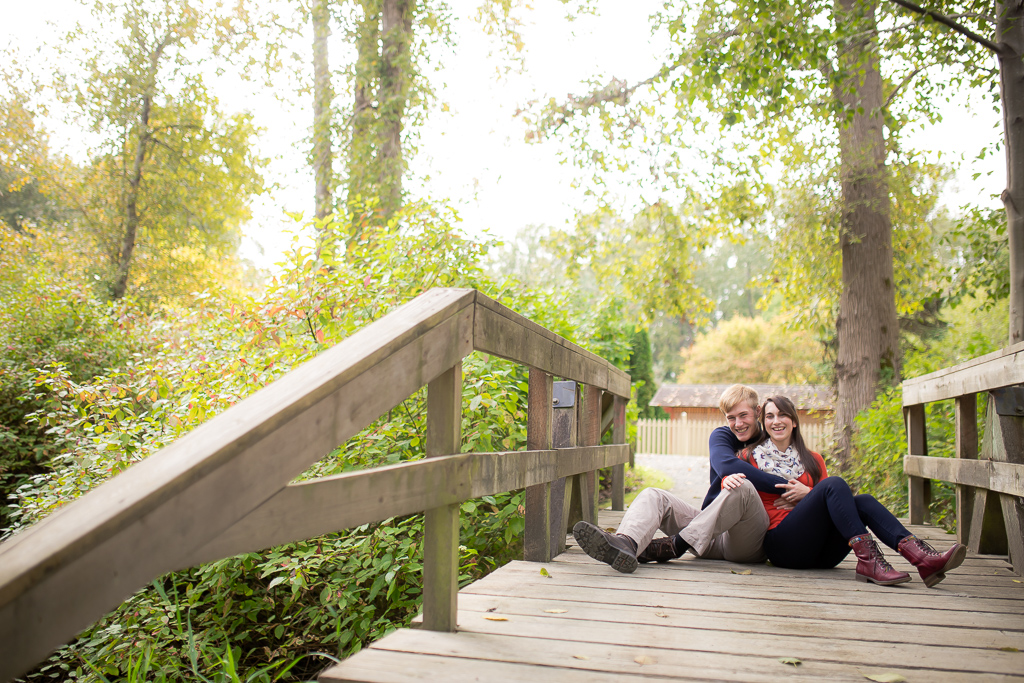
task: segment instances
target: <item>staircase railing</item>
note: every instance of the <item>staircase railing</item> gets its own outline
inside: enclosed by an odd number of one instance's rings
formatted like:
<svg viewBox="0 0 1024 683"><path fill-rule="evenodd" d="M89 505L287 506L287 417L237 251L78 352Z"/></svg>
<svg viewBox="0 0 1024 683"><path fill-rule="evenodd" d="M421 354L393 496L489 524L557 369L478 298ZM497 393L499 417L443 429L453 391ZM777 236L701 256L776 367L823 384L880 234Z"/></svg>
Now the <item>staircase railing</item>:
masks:
<svg viewBox="0 0 1024 683"><path fill-rule="evenodd" d="M1024 342L988 355L903 382L903 402L908 444L904 467L908 476L910 523L917 524L928 521L928 510L931 499L931 479L956 483L957 538L972 551L989 554L1008 554L1017 574L1024 572L1024 430ZM928 457L925 414L925 404L951 398L955 403L956 458ZM977 423L977 393L988 392L983 444L979 450Z"/></svg>
<svg viewBox="0 0 1024 683"><path fill-rule="evenodd" d="M430 630L455 630L460 502L485 495L526 487L525 559L547 561L564 547L566 528L579 518L596 520L597 469L613 466L613 506L622 510L623 465L629 458L625 435L625 405L630 393L630 377L607 362L473 290L434 289L363 329L139 463L0 545L0 681L20 675L153 579L169 571L396 516L424 511L423 624ZM462 359L475 349L529 366L528 451L460 454ZM428 388L426 459L291 484L300 473L426 384ZM602 430L612 426L614 445L599 446ZM553 384L553 375L574 382ZM556 388L562 398L552 410Z"/></svg>

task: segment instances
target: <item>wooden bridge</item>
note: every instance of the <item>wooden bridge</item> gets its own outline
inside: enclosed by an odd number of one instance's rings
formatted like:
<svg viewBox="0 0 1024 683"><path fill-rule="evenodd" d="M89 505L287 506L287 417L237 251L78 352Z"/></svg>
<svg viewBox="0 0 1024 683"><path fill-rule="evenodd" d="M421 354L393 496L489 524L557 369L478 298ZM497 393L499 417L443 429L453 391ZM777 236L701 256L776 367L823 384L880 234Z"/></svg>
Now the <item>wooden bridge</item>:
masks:
<svg viewBox="0 0 1024 683"><path fill-rule="evenodd" d="M1024 680L1024 588L1004 557L971 555L963 566L932 590L919 581L887 588L854 581L855 560L847 559L836 570L787 570L765 565L743 565L691 558L660 565L641 565L634 575L624 575L572 548L550 563L513 562L459 592L458 633L442 633L418 629L401 629L321 675L320 681L452 681L595 682L649 679L753 682L791 680L867 681L866 676L891 676L875 680L938 682ZM910 528L944 550L953 537L927 525ZM622 513L601 511L601 524L615 528ZM916 574L898 555L892 564Z"/></svg>
<svg viewBox="0 0 1024 683"><path fill-rule="evenodd" d="M714 680L776 680L807 676L859 680L865 674L898 672L909 680L991 680L1022 677L1024 661L1024 596L1020 498L1024 493L1024 396L1024 344L905 385L912 522L924 522L930 477L957 482L972 554L967 564L934 590L918 582L890 589L853 582L850 565L819 573L687 559L621 576L566 547L566 529L577 519L596 520L596 470L612 467L614 508L621 509L629 376L604 361L473 290L431 290L0 546L0 682L25 672L133 592L167 571L404 514L425 511L422 628L398 631L325 674L323 680L620 680L630 676ZM475 349L529 366L528 451L460 454L462 359ZM426 459L299 483L294 477L424 385L428 385ZM457 592L459 503L474 497L526 488L525 562L516 562ZM951 398L958 400L958 459L927 458L923 403ZM971 416L972 396L989 391L992 426L979 450ZM612 444L598 445L609 428ZM615 527L614 516L599 521Z"/></svg>

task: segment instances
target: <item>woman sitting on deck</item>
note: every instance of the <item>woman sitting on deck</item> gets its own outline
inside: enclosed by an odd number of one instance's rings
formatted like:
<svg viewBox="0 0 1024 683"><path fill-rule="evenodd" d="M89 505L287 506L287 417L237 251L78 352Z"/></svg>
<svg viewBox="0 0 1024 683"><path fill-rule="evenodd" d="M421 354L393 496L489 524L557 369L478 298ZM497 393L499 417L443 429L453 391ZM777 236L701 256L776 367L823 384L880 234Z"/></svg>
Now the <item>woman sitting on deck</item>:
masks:
<svg viewBox="0 0 1024 683"><path fill-rule="evenodd" d="M895 550L917 568L927 587L931 587L943 580L946 572L959 566L965 558L966 547L958 543L944 553L937 552L928 544L910 533L889 510L869 494L853 495L847 483L840 477L828 477L823 458L807 448L801 435L797 411L791 400L781 395L765 399L760 411L763 438L759 443L738 453L738 457L761 470L787 479L789 483L777 485L786 491L780 494L759 493L770 519L769 528L764 540L764 550L771 563L780 567L799 569L835 567L853 550L858 559L856 574L858 580L887 586L910 581L910 574L896 570L889 564L868 532L868 527L886 545ZM742 473L729 476L743 478Z"/></svg>

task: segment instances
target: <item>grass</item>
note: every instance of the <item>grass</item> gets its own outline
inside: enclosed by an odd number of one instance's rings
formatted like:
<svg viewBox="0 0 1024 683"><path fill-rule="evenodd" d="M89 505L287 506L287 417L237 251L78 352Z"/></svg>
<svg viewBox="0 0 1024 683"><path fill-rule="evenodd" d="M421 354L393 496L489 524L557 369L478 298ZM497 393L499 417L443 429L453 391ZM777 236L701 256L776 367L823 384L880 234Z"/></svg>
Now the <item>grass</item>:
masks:
<svg viewBox="0 0 1024 683"><path fill-rule="evenodd" d="M653 487L671 490L674 484L671 478L656 469L640 466L631 468L627 467L625 475L625 502L628 506L644 488ZM610 494L611 496L610 486L606 483L601 492L599 507L607 510L611 504Z"/></svg>
<svg viewBox="0 0 1024 683"><path fill-rule="evenodd" d="M626 469L626 488L625 503L629 505L644 488L654 487L669 490L673 488L674 484L673 480L661 472L652 468L640 466Z"/></svg>

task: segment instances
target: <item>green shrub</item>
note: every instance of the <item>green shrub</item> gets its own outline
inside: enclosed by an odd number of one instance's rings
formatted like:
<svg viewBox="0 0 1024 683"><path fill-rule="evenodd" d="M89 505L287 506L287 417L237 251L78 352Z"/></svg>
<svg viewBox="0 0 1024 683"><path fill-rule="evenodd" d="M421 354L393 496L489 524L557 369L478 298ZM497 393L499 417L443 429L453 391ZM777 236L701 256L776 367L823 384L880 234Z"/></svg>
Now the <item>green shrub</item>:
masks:
<svg viewBox="0 0 1024 683"><path fill-rule="evenodd" d="M54 437L42 423L29 421L26 417L39 411L52 396L39 383L38 369L60 366L69 379L83 381L121 365L128 358L131 347L126 330L133 327L134 321L126 306L110 307L94 298L89 287L69 282L49 264L29 238L6 232L0 248L0 269L5 273L0 285L0 407L0 534L13 523L8 514L16 492L30 477L47 471L59 450Z"/></svg>
<svg viewBox="0 0 1024 683"><path fill-rule="evenodd" d="M155 451L347 336L433 286L474 286L543 325L590 348L619 349L625 363L629 340L616 340L610 329L614 317L597 308L565 312L550 295L528 293L512 281L495 283L483 277L477 264L487 245L471 242L451 226L454 218L445 208L422 204L409 207L394 230L316 253L313 246L299 239L266 290L256 295L217 292L197 294L188 305L170 303L134 324L133 335L145 350L108 372L83 378L64 362L36 368L34 381L46 397L31 418L52 440L56 453L52 470L36 473L20 488L12 516L14 526L21 529ZM33 680L49 678L95 680L136 676L144 668L146 680L265 680L309 677L329 662L329 656L347 656L391 630L407 624L419 608L423 516L415 515L222 560L162 577L81 634L28 677ZM525 368L479 353L464 359L463 451L525 449L527 381ZM312 478L424 457L425 390L420 390L311 467L301 478ZM460 581L467 582L522 554L523 493L514 491L462 503ZM347 235L347 221L326 228Z"/></svg>

